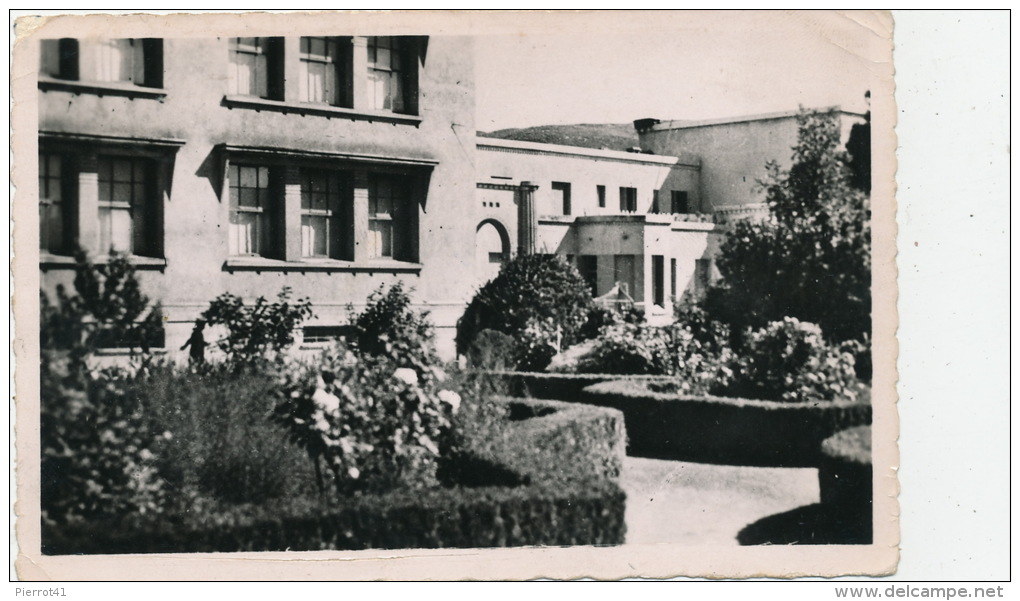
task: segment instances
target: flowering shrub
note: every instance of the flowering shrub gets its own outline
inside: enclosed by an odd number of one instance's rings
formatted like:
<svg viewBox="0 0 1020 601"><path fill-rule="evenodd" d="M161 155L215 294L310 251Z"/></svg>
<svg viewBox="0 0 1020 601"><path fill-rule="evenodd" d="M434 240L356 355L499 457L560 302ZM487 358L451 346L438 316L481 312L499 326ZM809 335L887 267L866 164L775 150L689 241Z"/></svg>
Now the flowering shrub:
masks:
<svg viewBox="0 0 1020 601"><path fill-rule="evenodd" d="M826 343L819 326L791 317L786 317L748 335L742 354L735 362L736 369L730 392L738 396L775 401L799 401L843 399L852 400L856 398L858 384L854 369L854 359L852 355Z"/></svg>
<svg viewBox="0 0 1020 601"><path fill-rule="evenodd" d="M675 376L681 392L692 394L706 394L717 391L727 384L731 375L728 365L731 355L726 346L714 346L698 339L690 327L679 323L664 327L656 327L639 324L622 323L605 327L590 352L579 360L576 370L581 373L645 374Z"/></svg>
<svg viewBox="0 0 1020 601"><path fill-rule="evenodd" d="M367 355L357 356L339 347L326 353L314 366L298 366L284 371L274 418L287 427L293 440L307 450L317 469L320 461L331 471L339 495L362 491L381 491L401 485L413 488L435 484L438 460L451 435L451 420L460 408L461 399L458 393L442 386L446 376L439 368L430 368L420 373L408 367L400 367L392 358Z"/></svg>

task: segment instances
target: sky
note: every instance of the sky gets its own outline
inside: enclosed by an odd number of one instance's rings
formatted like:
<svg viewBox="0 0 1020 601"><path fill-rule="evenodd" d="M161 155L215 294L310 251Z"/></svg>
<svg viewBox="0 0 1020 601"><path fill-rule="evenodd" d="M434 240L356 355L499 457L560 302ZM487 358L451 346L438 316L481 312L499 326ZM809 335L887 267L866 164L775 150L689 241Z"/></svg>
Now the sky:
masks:
<svg viewBox="0 0 1020 601"><path fill-rule="evenodd" d="M548 124L589 123L627 123L639 118L680 119L708 119L833 105L860 112L868 109L864 96L873 78L889 66L876 59L882 46L879 37L853 19L813 14L757 13L687 14L640 12L637 21L610 33L542 31L480 36L475 40L477 127L480 131Z"/></svg>

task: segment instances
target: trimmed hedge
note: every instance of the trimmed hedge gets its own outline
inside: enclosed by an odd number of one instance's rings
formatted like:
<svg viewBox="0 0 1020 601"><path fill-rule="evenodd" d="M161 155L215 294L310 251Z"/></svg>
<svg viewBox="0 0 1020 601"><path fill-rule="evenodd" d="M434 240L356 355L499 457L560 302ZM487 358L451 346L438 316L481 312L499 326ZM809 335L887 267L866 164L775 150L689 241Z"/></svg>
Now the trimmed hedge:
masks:
<svg viewBox="0 0 1020 601"><path fill-rule="evenodd" d="M90 523L46 533L44 554L91 553L221 552L341 549L479 547L550 545L622 545L625 534L625 494L616 481L621 469L625 443L622 416L616 411L546 401L512 400L511 411L520 419L510 422L503 435L488 441L474 456L457 458L462 482L454 487L358 496L333 504L306 498L273 501L259 506L246 505L136 525Z"/></svg>
<svg viewBox="0 0 1020 601"><path fill-rule="evenodd" d="M582 401L585 388L602 382L624 380L642 382L675 382L675 377L656 375L634 375L626 376L618 374L553 373L535 372L499 371L490 370L473 372L479 375L492 379L493 383L503 386L508 394L518 397L529 397L541 399L574 402Z"/></svg>
<svg viewBox="0 0 1020 601"><path fill-rule="evenodd" d="M871 423L871 405L863 402L830 401L791 403L705 396L692 396L654 392L647 383L630 379L595 384L585 389L578 400L585 403L618 409L624 414L629 441L629 454L643 456L713 463L786 467L819 465L821 458L820 446L824 439L843 429Z"/></svg>
<svg viewBox="0 0 1020 601"><path fill-rule="evenodd" d="M842 431L824 440L820 446L821 461L818 467L821 502L762 518L741 530L737 538L741 545L820 544L873 544L871 433L871 426L860 426Z"/></svg>
<svg viewBox="0 0 1020 601"><path fill-rule="evenodd" d="M872 526L873 481L873 471L871 455L871 426L860 426L842 431L824 440L821 446L821 461L819 465L819 483L822 503L843 514L862 536L866 533L869 538Z"/></svg>

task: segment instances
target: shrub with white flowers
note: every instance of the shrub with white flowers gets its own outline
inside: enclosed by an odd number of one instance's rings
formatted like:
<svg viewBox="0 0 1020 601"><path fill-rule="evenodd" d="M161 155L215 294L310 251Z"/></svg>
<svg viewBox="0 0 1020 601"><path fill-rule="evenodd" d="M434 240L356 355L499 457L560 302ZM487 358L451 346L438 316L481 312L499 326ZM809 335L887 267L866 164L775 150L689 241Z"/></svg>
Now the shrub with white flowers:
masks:
<svg viewBox="0 0 1020 601"><path fill-rule="evenodd" d="M851 353L827 343L818 325L786 316L782 321L773 321L760 330L751 332L737 361L733 381L730 388L732 394L745 397L779 401L853 400L857 397L858 383L854 368L854 358Z"/></svg>
<svg viewBox="0 0 1020 601"><path fill-rule="evenodd" d="M421 376L413 369L401 367L387 357L356 356L339 347L311 364L293 367L284 372L275 418L287 427L293 440L307 450L319 473L323 464L331 474L338 494L345 495L363 491L381 491L399 486L417 488L435 484L439 458L449 446L453 419L461 404L460 394L444 387L445 374L438 368L427 369Z"/></svg>

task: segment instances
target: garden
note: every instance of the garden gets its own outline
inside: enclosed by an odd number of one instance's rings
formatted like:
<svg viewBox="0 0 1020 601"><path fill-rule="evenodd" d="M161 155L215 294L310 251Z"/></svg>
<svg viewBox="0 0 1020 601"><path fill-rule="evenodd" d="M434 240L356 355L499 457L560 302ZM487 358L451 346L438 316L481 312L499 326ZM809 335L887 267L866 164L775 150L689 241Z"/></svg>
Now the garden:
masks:
<svg viewBox="0 0 1020 601"><path fill-rule="evenodd" d="M74 289L41 296L41 466L42 552L49 554L262 551L624 544L627 539L627 500L620 478L628 455L714 465L818 469L821 502L793 515L772 516L741 531L741 544L805 541L795 533L808 516L828 534L809 542L865 543L870 541L870 306L866 196L845 184L845 160L834 149L839 129L823 116L805 114L792 170L771 169L766 187L773 216L762 223L733 223L718 262L724 278L701 298L683 298L671 326L649 326L640 314L598 307L576 268L557 255L514 256L471 300L457 326L458 363L440 360L428 314L414 309L404 285L378 288L360 313L350 312L350 334L315 357L293 353L296 334L315 308L285 287L274 299L248 303L229 293L213 299L198 323L222 333L208 362L192 343L192 362L183 366L150 351L162 325L160 307L142 294L129 259L116 255L98 265L78 253ZM133 350L130 366L97 363L97 350L111 341Z"/></svg>

